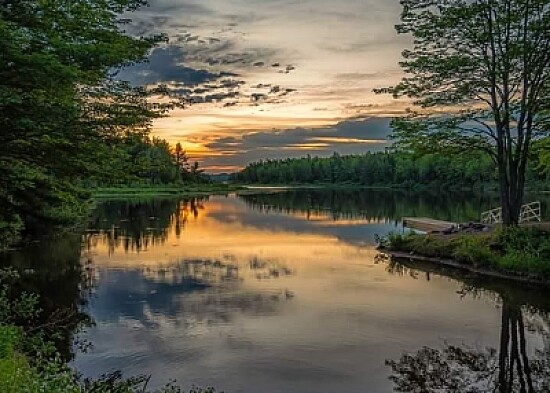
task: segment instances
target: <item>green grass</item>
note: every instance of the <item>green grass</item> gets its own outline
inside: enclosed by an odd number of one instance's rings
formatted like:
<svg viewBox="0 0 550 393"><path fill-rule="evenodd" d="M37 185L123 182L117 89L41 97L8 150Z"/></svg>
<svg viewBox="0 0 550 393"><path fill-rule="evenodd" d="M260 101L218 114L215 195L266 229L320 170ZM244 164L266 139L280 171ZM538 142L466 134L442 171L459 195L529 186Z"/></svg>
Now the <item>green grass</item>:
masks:
<svg viewBox="0 0 550 393"><path fill-rule="evenodd" d="M21 338L20 330L13 326L0 325L0 391L4 393L73 393L81 392L80 386L75 382L73 373L59 363L54 361L49 362L44 364L40 372L32 366L26 356L17 351Z"/></svg>
<svg viewBox="0 0 550 393"><path fill-rule="evenodd" d="M270 183L266 184L262 183L246 183L245 185L248 187L283 188L294 189L336 189L334 190L343 189L390 189L399 188L389 185L370 186L347 182L333 183L295 183L291 182L289 183Z"/></svg>
<svg viewBox="0 0 550 393"><path fill-rule="evenodd" d="M174 197L218 194L225 194L243 189L240 185L217 184L189 184L191 185L173 186L135 186L113 187L108 187L96 188L91 190L93 197L97 199L120 199L152 197Z"/></svg>
<svg viewBox="0 0 550 393"><path fill-rule="evenodd" d="M535 228L502 228L490 233L455 235L445 235L391 234L385 239L382 245L390 251L401 252L439 259L451 259L468 266L492 270L513 275L527 276L539 280L550 281L550 235L547 231Z"/></svg>
<svg viewBox="0 0 550 393"><path fill-rule="evenodd" d="M24 338L19 328L13 326L0 324L0 392L5 393L186 393L183 389L173 384L168 384L159 390L146 390L148 378L144 376L123 379L120 373L111 374L99 379L82 381L77 374L58 358L47 358L39 355L38 358L32 359L17 350ZM203 389L194 387L187 393L217 393L213 388Z"/></svg>

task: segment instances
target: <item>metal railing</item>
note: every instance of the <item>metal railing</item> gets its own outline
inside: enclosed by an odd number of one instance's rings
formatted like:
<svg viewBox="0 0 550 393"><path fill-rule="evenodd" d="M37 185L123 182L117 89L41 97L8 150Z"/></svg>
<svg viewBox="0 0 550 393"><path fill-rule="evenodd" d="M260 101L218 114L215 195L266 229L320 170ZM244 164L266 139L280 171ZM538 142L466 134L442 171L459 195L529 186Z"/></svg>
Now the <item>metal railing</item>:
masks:
<svg viewBox="0 0 550 393"><path fill-rule="evenodd" d="M535 221L542 222L542 211L541 202L539 201L523 205L520 211L519 223L522 223ZM498 224L503 222L502 215L502 208L497 208L482 213L481 218L481 222L485 224Z"/></svg>

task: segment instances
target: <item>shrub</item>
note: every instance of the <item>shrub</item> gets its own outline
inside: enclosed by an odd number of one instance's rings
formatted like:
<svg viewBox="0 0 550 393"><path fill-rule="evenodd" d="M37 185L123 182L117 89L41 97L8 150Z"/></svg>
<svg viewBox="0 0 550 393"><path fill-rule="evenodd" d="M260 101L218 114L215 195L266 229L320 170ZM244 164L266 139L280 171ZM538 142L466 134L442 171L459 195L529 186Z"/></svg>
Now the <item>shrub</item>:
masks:
<svg viewBox="0 0 550 393"><path fill-rule="evenodd" d="M436 258L451 258L461 263L479 267L483 267L529 275L544 279L550 279L550 236L548 232L535 228L523 228L501 228L491 234L469 234L458 237L439 235L417 235L410 233L401 235L392 233L381 243L391 250L396 251L408 252Z"/></svg>
<svg viewBox="0 0 550 393"><path fill-rule="evenodd" d="M394 232L390 232L386 237L379 239L380 246L386 247L392 250L403 250L408 244L414 235L414 233L409 232L402 234Z"/></svg>
<svg viewBox="0 0 550 393"><path fill-rule="evenodd" d="M454 240L452 243L453 247L452 255L457 261L475 266L485 266L483 267L493 266L497 263L498 257L491 249L488 245L487 238L475 235L463 236Z"/></svg>
<svg viewBox="0 0 550 393"><path fill-rule="evenodd" d="M20 278L16 271L9 269L0 270L0 392L7 393L145 393L149 377L142 376L125 379L119 371L95 380L80 380L78 376L55 352L54 346L51 341L52 335L45 334L33 322L41 311L37 307L39 299L37 295L24 293L17 297L13 298L12 287L14 282ZM181 388L173 384L169 384L164 388L153 393L185 393ZM194 388L188 393L215 393L214 389L206 389Z"/></svg>

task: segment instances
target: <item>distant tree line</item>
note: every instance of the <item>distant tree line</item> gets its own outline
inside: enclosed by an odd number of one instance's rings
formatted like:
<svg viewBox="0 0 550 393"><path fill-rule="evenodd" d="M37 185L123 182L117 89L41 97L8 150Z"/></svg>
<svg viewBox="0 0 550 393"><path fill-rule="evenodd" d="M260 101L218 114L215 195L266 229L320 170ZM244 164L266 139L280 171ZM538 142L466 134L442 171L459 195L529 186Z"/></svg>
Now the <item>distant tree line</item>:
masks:
<svg viewBox="0 0 550 393"><path fill-rule="evenodd" d="M126 186L177 185L192 183L203 183L208 181L203 169L199 167L199 162L192 162L180 143L173 146L166 140L156 137L137 135L130 135L116 142L111 148L109 170L100 171L82 181L83 185L87 187Z"/></svg>
<svg viewBox="0 0 550 393"><path fill-rule="evenodd" d="M366 186L401 187L405 188L430 187L474 189L495 186L498 179L494 163L489 157L480 153L463 156L450 156L439 154L416 155L403 152L381 152L344 156L334 153L330 158L308 157L295 159L267 160L252 163L240 172L234 175L234 180L242 183L259 184L343 184L348 183ZM534 159L527 174L531 184L539 186L543 183L548 183L548 175L538 168Z"/></svg>

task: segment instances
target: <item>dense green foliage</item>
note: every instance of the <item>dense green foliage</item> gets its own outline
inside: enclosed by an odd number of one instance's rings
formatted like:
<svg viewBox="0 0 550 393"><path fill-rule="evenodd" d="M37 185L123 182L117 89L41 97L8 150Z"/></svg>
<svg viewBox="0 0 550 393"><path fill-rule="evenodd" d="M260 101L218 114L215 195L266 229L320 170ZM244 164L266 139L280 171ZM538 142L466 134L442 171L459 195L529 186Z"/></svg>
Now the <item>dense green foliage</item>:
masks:
<svg viewBox="0 0 550 393"><path fill-rule="evenodd" d="M455 157L438 154L427 154L420 156L403 153L368 153L363 155L342 156L335 154L329 158L309 157L298 159L268 160L250 164L242 171L234 176L236 181L247 183L274 184L285 184L294 183L301 184L322 183L331 184L350 183L367 186L402 187L407 188L424 187L460 189L489 188L496 185L497 177L494 164L489 158L481 154ZM530 169L529 174L531 184L539 186L548 181L546 175Z"/></svg>
<svg viewBox="0 0 550 393"><path fill-rule="evenodd" d="M1 229L7 229L11 235L0 235L4 240L13 240L18 234L14 231L23 227L29 230L40 223L62 224L83 215L82 194L74 186L75 180L97 169L103 143L109 138L118 137L120 130L114 125L123 123L123 117L130 125L137 125L138 120L120 112L117 119L105 103L110 91L115 91L116 83L108 78L109 70L121 64L141 60L153 41L130 38L118 31L117 15L138 5L138 1L109 0L96 5L89 2L68 3L64 1L38 1L20 0L0 2L0 214ZM153 109L143 105L144 117L152 115ZM107 118L113 126L107 126Z"/></svg>
<svg viewBox="0 0 550 393"><path fill-rule="evenodd" d="M197 162L190 162L189 158L179 143L173 149L166 140L160 138L137 135L130 135L120 140L112 149L108 167L82 180L81 184L89 188L121 187L128 186L134 187L145 186L159 186L166 185L179 186L186 184L205 183L207 180Z"/></svg>
<svg viewBox="0 0 550 393"><path fill-rule="evenodd" d="M403 51L403 60L400 64L406 76L395 86L379 91L414 100L414 104L423 110L413 111L394 122L395 135L401 146L419 153L441 151L457 154L474 151L483 152L494 160L497 171L504 225L517 225L523 201L527 168L533 143L549 134L550 112L550 55L550 0L448 0L444 1L426 0L401 0L402 9L401 23L396 26L398 33L412 36L412 48Z"/></svg>
<svg viewBox="0 0 550 393"><path fill-rule="evenodd" d="M513 274L526 275L537 279L550 280L550 234L545 230L533 228L512 228L497 229L494 233L476 234L467 234L455 236L439 235L391 234L382 244L390 250L417 254L429 257L452 259L470 266L486 268Z"/></svg>
<svg viewBox="0 0 550 393"><path fill-rule="evenodd" d="M126 35L122 29L127 13L145 5L145 0L116 0L68 2L64 0L3 0L0 7L0 249L18 240L22 233L37 233L41 226L67 225L87 215L85 186L103 184L158 183L179 183L200 178L200 171L196 165L190 165L180 145L174 152L165 141L148 137L152 120L163 115L173 103L159 104L149 98L163 94L162 89L134 87L115 78L120 68L143 60L152 46L165 37L136 38Z"/></svg>

